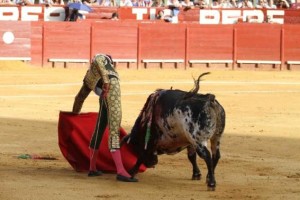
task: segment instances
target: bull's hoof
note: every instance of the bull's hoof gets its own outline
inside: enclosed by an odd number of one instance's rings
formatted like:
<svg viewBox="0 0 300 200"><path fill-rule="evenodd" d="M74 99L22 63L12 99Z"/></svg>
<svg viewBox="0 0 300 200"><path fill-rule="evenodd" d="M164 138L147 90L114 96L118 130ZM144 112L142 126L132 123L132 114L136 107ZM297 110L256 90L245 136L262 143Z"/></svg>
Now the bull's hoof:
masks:
<svg viewBox="0 0 300 200"><path fill-rule="evenodd" d="M192 176L192 180L201 180L201 174L193 174Z"/></svg>
<svg viewBox="0 0 300 200"><path fill-rule="evenodd" d="M214 181L210 181L208 180L206 181L207 185L207 190L210 191L215 191L216 186L216 182Z"/></svg>
<svg viewBox="0 0 300 200"><path fill-rule="evenodd" d="M216 186L215 188L215 186L213 187L207 186L207 191L215 191Z"/></svg>

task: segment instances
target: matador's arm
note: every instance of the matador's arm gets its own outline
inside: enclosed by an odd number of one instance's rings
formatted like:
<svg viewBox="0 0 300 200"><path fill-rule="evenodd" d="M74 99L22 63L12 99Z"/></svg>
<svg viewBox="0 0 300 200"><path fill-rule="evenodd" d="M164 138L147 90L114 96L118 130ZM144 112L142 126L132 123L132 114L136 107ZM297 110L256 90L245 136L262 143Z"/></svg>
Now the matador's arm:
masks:
<svg viewBox="0 0 300 200"><path fill-rule="evenodd" d="M90 89L83 83L82 87L81 88L75 98L75 100L73 106L72 112L78 114L80 113L82 106L86 98L87 98L91 91L91 89Z"/></svg>

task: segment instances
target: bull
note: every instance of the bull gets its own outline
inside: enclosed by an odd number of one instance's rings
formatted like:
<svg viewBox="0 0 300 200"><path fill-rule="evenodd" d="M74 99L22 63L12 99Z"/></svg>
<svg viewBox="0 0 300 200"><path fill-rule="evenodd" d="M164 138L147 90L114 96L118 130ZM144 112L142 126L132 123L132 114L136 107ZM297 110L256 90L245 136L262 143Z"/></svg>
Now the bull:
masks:
<svg viewBox="0 0 300 200"><path fill-rule="evenodd" d="M193 170L192 175L192 180L200 180L201 173L196 161L197 155L205 161L208 170L206 180L208 190L215 190L216 182L214 172L220 157L220 140L225 128L225 110L217 100L213 94L199 94L200 82L200 78L209 73L209 72L201 74L195 81L195 87L189 92L179 90L175 90L171 89L167 90L160 89L149 95L145 104L134 124L132 128L131 133L124 137L122 143L126 142L132 144L133 150L137 155L137 160L133 168L128 171L133 176L137 174L140 165L144 164L147 168L154 167L158 162L158 155L165 154L175 154L187 148L188 158L192 165ZM207 141L210 140L211 152L207 149Z"/></svg>

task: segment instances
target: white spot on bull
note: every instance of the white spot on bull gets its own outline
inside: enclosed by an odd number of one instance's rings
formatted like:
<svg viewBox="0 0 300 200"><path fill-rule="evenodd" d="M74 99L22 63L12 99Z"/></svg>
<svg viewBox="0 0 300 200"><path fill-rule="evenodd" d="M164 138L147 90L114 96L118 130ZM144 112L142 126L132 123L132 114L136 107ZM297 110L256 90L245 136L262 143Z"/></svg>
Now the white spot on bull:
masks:
<svg viewBox="0 0 300 200"><path fill-rule="evenodd" d="M9 44L13 43L13 42L15 38L14 34L11 32L4 32L3 36L2 37L3 41L5 44Z"/></svg>
<svg viewBox="0 0 300 200"><path fill-rule="evenodd" d="M202 131L199 122L198 123L199 117L193 120L193 113L189 106L187 106L184 112L180 109L174 109L173 112L164 119L160 119L157 123L162 133L158 146L159 146L170 154L171 152L175 152L177 148L183 147L191 144L196 146L196 144L201 144L207 147L207 141L213 134L215 129L211 127L210 123L207 123L208 127L202 127ZM210 119L205 119L209 122L212 120Z"/></svg>

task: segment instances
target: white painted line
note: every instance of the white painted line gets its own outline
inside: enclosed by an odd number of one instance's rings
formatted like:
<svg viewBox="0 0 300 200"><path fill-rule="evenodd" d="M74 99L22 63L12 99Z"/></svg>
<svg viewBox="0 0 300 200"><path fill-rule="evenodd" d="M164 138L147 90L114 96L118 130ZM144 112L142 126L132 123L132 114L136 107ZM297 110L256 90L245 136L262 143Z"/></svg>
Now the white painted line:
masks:
<svg viewBox="0 0 300 200"><path fill-rule="evenodd" d="M259 91L253 90L241 91L235 90L233 91L214 91L213 94L252 94L259 93L269 94L288 93L300 93L300 90L265 90ZM3 95L0 96L0 99L4 99L21 98L67 98L72 97L70 98L75 98L76 94L71 94L67 95ZM126 92L121 95L123 96L134 96L149 95L155 91L149 91L147 92ZM204 91L204 93L207 93L209 91Z"/></svg>
<svg viewBox="0 0 300 200"><path fill-rule="evenodd" d="M300 82L294 82L273 81L267 82L269 81L202 81L204 82L200 82L200 86L203 85L300 85ZM193 81L121 81L121 85L155 85L168 84L172 87L172 84L189 84L194 85ZM8 84L4 85L4 84L0 85L0 87L45 87L72 86L77 86L82 84L82 82L78 82L80 83L63 83L43 84Z"/></svg>

